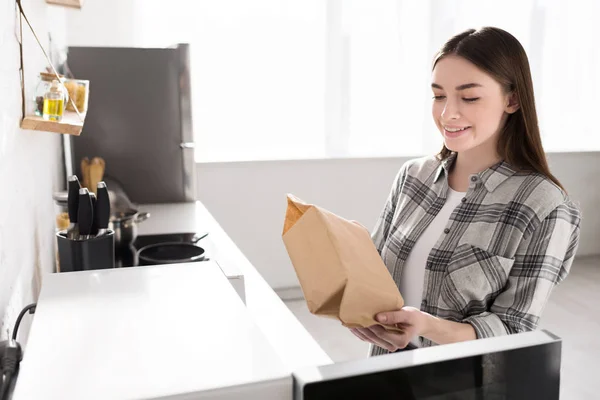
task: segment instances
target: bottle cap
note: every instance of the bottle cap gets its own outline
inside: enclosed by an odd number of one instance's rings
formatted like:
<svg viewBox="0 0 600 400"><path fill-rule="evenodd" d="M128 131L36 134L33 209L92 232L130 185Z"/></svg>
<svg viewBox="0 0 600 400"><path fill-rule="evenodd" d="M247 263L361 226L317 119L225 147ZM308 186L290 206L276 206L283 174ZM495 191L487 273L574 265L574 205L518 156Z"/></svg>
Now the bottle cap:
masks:
<svg viewBox="0 0 600 400"><path fill-rule="evenodd" d="M44 81L51 82L54 80L56 80L56 76L54 73L42 72L40 74L40 78ZM64 75L60 74L58 74L59 78L62 80L64 77Z"/></svg>
<svg viewBox="0 0 600 400"><path fill-rule="evenodd" d="M62 93L62 90L59 84L58 80L53 80L51 86L49 90L51 92L55 92Z"/></svg>

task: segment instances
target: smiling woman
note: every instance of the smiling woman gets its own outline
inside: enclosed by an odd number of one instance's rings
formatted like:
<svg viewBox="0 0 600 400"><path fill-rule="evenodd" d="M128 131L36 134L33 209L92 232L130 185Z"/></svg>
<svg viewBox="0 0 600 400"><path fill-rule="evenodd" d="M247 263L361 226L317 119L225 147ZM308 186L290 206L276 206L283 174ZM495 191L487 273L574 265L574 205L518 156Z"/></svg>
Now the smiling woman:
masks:
<svg viewBox="0 0 600 400"><path fill-rule="evenodd" d="M549 172L541 142L527 57L518 40L506 31L491 26L476 30L470 29L451 38L435 56L432 75L432 118L443 137L444 147L438 155L409 161L401 168L372 236L378 250L404 297L406 307L378 314L379 323L402 328L402 333L391 332L379 325L351 330L356 336L375 345L371 354L376 355L413 346L429 346L528 331L536 328L542 311L552 289L567 276L579 242L580 213L555 177Z"/></svg>
<svg viewBox="0 0 600 400"><path fill-rule="evenodd" d="M478 31L469 30L447 42L435 57L432 88L435 92L443 89L437 81L458 85L447 93L435 94L432 112L434 121L444 136L444 146L440 154L441 158L447 158L451 151L467 153L469 158L477 158L472 149L484 146L477 153L500 160L505 159L518 168L542 174L562 188L559 182L549 171L542 144L534 98L534 90L527 55L517 39L505 31L493 28L484 28ZM485 54L477 46L487 46L497 53ZM471 127L461 135L455 132L462 127ZM467 81L477 83L460 83Z"/></svg>

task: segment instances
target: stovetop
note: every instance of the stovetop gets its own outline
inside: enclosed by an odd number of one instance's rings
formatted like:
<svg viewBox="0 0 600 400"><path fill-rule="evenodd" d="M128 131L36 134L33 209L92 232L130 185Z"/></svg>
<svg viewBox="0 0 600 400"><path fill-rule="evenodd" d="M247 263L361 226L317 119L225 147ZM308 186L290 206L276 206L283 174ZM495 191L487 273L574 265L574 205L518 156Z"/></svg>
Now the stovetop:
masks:
<svg viewBox="0 0 600 400"><path fill-rule="evenodd" d="M133 244L126 248L115 249L115 268L137 266L138 262L136 255L138 250L145 246L153 244L172 242L185 243L193 243L195 238L199 237L198 233L190 232L184 233L161 234L151 235L139 235L136 239ZM205 253L207 257L202 261L207 261L209 258L207 253ZM197 244L207 250L204 246L202 246L201 241Z"/></svg>

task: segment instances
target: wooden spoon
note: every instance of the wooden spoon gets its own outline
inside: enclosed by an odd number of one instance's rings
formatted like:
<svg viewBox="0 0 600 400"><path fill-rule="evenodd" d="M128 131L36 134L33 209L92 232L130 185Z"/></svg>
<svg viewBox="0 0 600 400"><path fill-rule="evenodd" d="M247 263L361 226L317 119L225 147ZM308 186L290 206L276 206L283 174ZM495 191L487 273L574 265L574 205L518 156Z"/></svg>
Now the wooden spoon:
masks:
<svg viewBox="0 0 600 400"><path fill-rule="evenodd" d="M105 169L105 160L100 157L94 157L91 162L89 168L90 184L89 191L96 193L97 191L97 184L103 180L104 173Z"/></svg>
<svg viewBox="0 0 600 400"><path fill-rule="evenodd" d="M90 168L90 160L86 157L85 157L81 160L80 169L81 167L82 183L82 187L86 187L89 191L90 189L90 174L89 176Z"/></svg>

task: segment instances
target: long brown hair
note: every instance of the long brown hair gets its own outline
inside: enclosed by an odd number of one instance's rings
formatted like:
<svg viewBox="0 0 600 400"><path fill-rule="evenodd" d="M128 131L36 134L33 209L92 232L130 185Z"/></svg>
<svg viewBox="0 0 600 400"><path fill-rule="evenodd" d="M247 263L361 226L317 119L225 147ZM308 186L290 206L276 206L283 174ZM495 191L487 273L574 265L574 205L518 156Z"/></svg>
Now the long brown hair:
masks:
<svg viewBox="0 0 600 400"><path fill-rule="evenodd" d="M517 111L509 115L499 137L497 152L507 162L520 170L533 171L543 174L564 190L557 178L553 176L550 172L542 145L535 104L533 86L528 59L524 49L518 40L511 34L501 29L493 27L484 27L477 30L469 29L449 39L435 55L432 70L443 57L450 55L457 55L467 60L491 76L502 85L506 94L515 92L520 106ZM438 156L442 159L447 158L452 152L444 145Z"/></svg>

